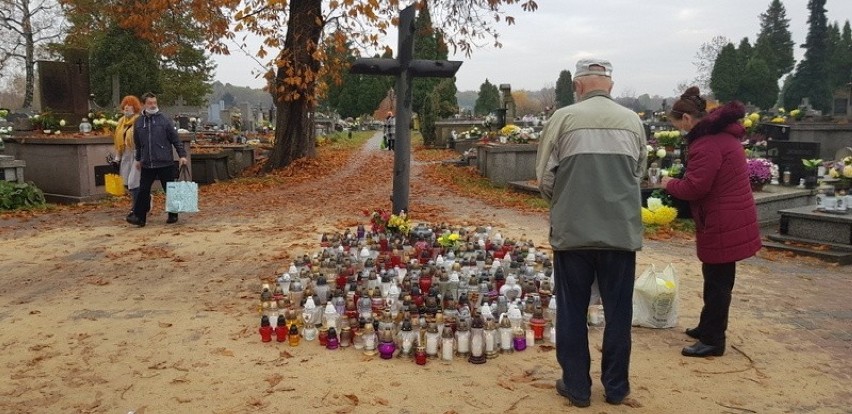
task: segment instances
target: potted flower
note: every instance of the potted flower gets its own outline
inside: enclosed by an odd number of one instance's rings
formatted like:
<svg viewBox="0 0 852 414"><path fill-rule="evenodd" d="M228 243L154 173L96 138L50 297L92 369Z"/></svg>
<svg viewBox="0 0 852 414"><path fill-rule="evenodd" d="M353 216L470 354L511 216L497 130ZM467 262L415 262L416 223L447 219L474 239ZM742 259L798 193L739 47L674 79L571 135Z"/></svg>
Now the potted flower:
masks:
<svg viewBox="0 0 852 414"><path fill-rule="evenodd" d="M823 160L821 159L802 159L802 162L805 168L805 170L809 172L805 177L805 189L811 189L816 188L817 180L817 172L820 165L821 167Z"/></svg>
<svg viewBox="0 0 852 414"><path fill-rule="evenodd" d="M838 181L835 185L835 189L841 189L848 190L852 185L852 156L847 156L841 160L833 163L829 169L828 175L833 179L837 179Z"/></svg>
<svg viewBox="0 0 852 414"><path fill-rule="evenodd" d="M672 152L676 147L680 147L681 141L681 133L678 131L658 131L654 133L654 137L659 145L665 148L667 151Z"/></svg>
<svg viewBox="0 0 852 414"><path fill-rule="evenodd" d="M761 158L752 158L747 160L747 169L750 183L753 191L761 191L764 185L770 182L772 177L771 171L772 167L772 163L768 160Z"/></svg>

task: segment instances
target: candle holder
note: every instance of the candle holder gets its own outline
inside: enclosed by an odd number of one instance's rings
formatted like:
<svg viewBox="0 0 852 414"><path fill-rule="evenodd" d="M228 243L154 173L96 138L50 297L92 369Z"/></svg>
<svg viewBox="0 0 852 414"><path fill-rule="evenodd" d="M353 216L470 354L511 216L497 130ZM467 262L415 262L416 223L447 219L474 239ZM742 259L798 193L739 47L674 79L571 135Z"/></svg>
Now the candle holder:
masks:
<svg viewBox="0 0 852 414"><path fill-rule="evenodd" d="M473 321L471 327L471 334L470 355L467 361L473 364L482 364L486 362L486 357L484 351L484 337L483 330L484 326L482 318L478 315L472 319Z"/></svg>

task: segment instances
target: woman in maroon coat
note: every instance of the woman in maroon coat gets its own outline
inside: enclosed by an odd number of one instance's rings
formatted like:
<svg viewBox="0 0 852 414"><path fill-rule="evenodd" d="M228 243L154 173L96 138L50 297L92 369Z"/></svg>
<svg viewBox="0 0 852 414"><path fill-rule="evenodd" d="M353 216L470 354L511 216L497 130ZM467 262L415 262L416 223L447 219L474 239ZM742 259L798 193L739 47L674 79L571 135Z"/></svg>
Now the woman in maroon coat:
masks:
<svg viewBox="0 0 852 414"><path fill-rule="evenodd" d="M745 116L745 108L740 102L731 102L706 114L706 101L700 97L698 87L690 87L671 108L670 119L675 127L687 131L688 161L684 178L667 180L666 191L674 197L689 202L696 227L696 244L698 257L701 262L704 281L703 297L704 303L698 326L686 330L686 334L699 340L695 344L684 348L681 354L691 357L722 356L725 350L725 336L737 261L752 257L762 246L760 237L755 204L749 181L745 154L741 141L745 131L738 121Z"/></svg>

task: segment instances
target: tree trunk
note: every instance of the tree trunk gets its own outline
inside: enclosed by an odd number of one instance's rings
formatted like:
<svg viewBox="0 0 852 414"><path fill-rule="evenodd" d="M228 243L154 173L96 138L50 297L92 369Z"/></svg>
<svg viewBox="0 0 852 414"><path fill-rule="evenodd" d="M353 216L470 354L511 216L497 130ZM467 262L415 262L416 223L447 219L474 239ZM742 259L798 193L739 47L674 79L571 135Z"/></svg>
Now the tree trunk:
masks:
<svg viewBox="0 0 852 414"><path fill-rule="evenodd" d="M313 111L315 107L315 99L316 77L321 65L314 55L322 32L321 0L292 0L289 5L289 19L284 48L278 58L284 63L278 68L275 78L273 94L276 104L276 127L274 148L265 167L266 171L285 167L298 158L316 156L315 135L313 123Z"/></svg>
<svg viewBox="0 0 852 414"><path fill-rule="evenodd" d="M21 108L27 109L32 106L34 86L34 45L33 32L31 20L32 16L29 7L29 1L23 2L23 14L22 25L25 50L25 66L26 80L24 101Z"/></svg>

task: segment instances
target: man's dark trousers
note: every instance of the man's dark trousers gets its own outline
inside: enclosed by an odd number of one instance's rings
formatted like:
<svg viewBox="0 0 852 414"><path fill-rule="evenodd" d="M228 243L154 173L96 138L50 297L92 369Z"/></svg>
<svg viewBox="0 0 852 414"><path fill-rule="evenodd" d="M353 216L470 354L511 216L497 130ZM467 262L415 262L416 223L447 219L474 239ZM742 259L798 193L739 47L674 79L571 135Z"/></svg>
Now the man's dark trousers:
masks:
<svg viewBox="0 0 852 414"><path fill-rule="evenodd" d="M142 168L140 176L140 181L139 192L134 207L134 215L144 223L146 220L147 214L150 209L151 199L151 188L154 181L158 178L165 192L168 182L174 181L176 177L176 169L174 165L157 168ZM169 217L178 215L175 213L169 213Z"/></svg>
<svg viewBox="0 0 852 414"><path fill-rule="evenodd" d="M555 292L557 303L556 348L558 361L563 371L562 378L568 393L577 400L589 400L591 393L590 358L588 338L587 315L593 281L597 278L604 310L605 324L603 341L602 372L602 382L608 399L619 401L628 395L630 391L628 374L631 349L632 298L634 281L636 252L609 250L570 250L566 251L555 251Z"/></svg>

